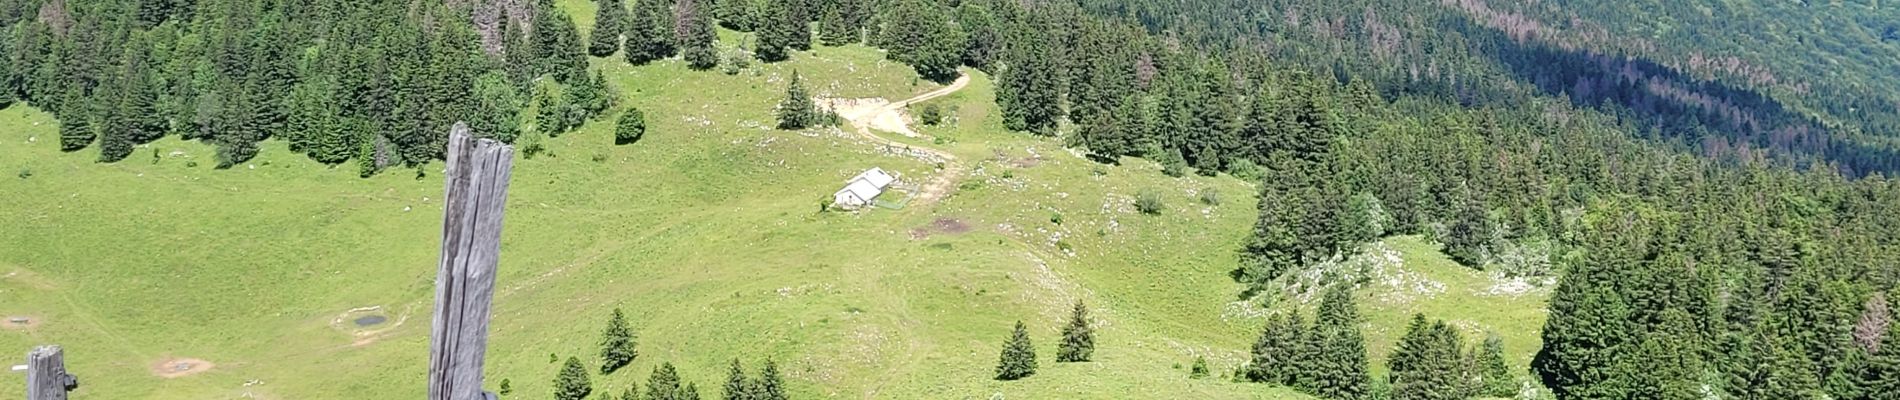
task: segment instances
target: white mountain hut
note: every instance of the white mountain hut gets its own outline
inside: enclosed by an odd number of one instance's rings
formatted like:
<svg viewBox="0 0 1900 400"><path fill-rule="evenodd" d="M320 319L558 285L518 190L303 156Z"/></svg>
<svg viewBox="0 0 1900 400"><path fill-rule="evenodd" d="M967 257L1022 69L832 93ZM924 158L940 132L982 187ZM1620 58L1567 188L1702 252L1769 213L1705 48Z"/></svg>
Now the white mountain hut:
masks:
<svg viewBox="0 0 1900 400"><path fill-rule="evenodd" d="M887 188L896 181L895 177L882 169L874 167L861 173L847 181L845 187L834 194L834 203L841 208L849 210L861 208L868 205Z"/></svg>

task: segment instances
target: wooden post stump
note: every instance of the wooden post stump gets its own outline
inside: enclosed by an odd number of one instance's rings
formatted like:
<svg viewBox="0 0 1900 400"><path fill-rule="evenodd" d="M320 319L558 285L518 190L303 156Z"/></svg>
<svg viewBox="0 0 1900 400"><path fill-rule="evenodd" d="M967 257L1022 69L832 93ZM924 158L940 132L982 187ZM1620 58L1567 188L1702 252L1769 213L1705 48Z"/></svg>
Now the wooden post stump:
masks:
<svg viewBox="0 0 1900 400"><path fill-rule="evenodd" d="M479 400L494 396L482 391L482 377L503 213L514 151L511 146L488 139L473 140L466 124L457 122L451 130L447 151L448 169L445 180L445 212L442 237L443 243L436 286L432 327L428 400Z"/></svg>
<svg viewBox="0 0 1900 400"><path fill-rule="evenodd" d="M38 347L28 353L27 388L26 400L67 400L69 391L78 388L77 378L67 372L63 358L63 349L55 345Z"/></svg>

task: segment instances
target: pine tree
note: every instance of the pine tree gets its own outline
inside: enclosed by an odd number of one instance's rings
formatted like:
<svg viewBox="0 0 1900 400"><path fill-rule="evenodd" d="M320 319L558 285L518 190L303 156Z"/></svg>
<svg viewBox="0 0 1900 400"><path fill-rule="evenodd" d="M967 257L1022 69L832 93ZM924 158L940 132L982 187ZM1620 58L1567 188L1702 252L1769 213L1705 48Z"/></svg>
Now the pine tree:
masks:
<svg viewBox="0 0 1900 400"><path fill-rule="evenodd" d="M765 7L760 17L757 28L758 40L754 51L758 59L765 62L775 62L789 59L790 53L796 46L797 30L804 24L794 20L793 2L798 0L765 0Z"/></svg>
<svg viewBox="0 0 1900 400"><path fill-rule="evenodd" d="M779 104L776 112L779 129L796 130L816 126L818 122L816 117L817 111L813 100L804 88L800 75L794 70L787 89L786 96Z"/></svg>
<svg viewBox="0 0 1900 400"><path fill-rule="evenodd" d="M786 400L787 398L775 361L768 358L759 373L759 377L753 388L751 400Z"/></svg>
<svg viewBox="0 0 1900 400"><path fill-rule="evenodd" d="M675 17L679 25L678 46L689 67L698 70L706 70L718 66L719 54L715 44L716 37L713 23L703 0L680 0Z"/></svg>
<svg viewBox="0 0 1900 400"><path fill-rule="evenodd" d="M1037 367L1035 353L1025 325L1018 321L1010 338L1005 344L996 372L996 379L1005 381L1021 379L1034 374Z"/></svg>
<svg viewBox="0 0 1900 400"><path fill-rule="evenodd" d="M554 399L559 400L584 400L592 392L592 388L587 371L578 358L569 357L554 381Z"/></svg>
<svg viewBox="0 0 1900 400"><path fill-rule="evenodd" d="M683 400L684 387L676 369L669 361L654 369L646 385L647 391L646 400Z"/></svg>
<svg viewBox="0 0 1900 400"><path fill-rule="evenodd" d="M747 377L745 372L738 359L732 360L728 378L723 388L723 400L752 400L753 390L751 381Z"/></svg>
<svg viewBox="0 0 1900 400"><path fill-rule="evenodd" d="M1062 340L1059 345L1057 358L1057 362L1085 362L1090 361L1094 348L1094 336L1088 317L1088 312L1085 304L1078 300L1074 306L1072 314L1068 323L1062 330Z"/></svg>
<svg viewBox="0 0 1900 400"><path fill-rule="evenodd" d="M672 27L672 15L668 8L667 2L663 0L637 0L627 28L624 55L627 61L635 65L640 65L673 56L677 51L674 45L676 41Z"/></svg>
<svg viewBox="0 0 1900 400"><path fill-rule="evenodd" d="M593 30L590 34L588 52L595 57L605 57L610 56L619 49L622 41L621 36L628 30L629 20L629 15L622 0L596 0L597 8Z"/></svg>
<svg viewBox="0 0 1900 400"><path fill-rule="evenodd" d="M609 374L633 361L637 357L636 342L631 329L628 325L622 311L617 308L613 311L600 341L600 355L602 360L601 371L603 375Z"/></svg>
<svg viewBox="0 0 1900 400"><path fill-rule="evenodd" d="M644 112L636 108L630 108L621 115L617 121L615 130L616 144L630 144L639 141L643 136L646 129Z"/></svg>
<svg viewBox="0 0 1900 400"><path fill-rule="evenodd" d="M1350 287L1342 283L1329 288L1322 299L1315 325L1315 334L1322 338L1321 350L1317 356L1318 368L1313 369L1315 381L1312 387L1313 393L1325 398L1344 399L1365 399L1371 396L1371 378L1369 374L1364 338L1359 327L1359 318Z"/></svg>

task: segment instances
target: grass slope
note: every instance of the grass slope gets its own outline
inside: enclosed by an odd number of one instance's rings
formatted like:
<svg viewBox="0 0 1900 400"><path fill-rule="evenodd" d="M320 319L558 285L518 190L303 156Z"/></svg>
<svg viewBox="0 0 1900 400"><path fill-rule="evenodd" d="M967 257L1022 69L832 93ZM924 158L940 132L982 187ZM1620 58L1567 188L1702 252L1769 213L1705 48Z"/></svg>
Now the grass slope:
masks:
<svg viewBox="0 0 1900 400"><path fill-rule="evenodd" d="M796 398L1304 398L1291 391L1218 379L1187 380L1185 366L1204 354L1218 377L1238 366L1262 319L1233 311L1237 286L1225 277L1253 219L1252 189L1234 178L1168 178L1147 161L1104 167L1073 156L1052 140L1004 132L993 106L990 80L979 74L968 90L934 102L958 106L955 125L925 128L970 166L955 192L937 204L853 214L817 214L818 203L862 168L880 166L922 183L936 168L883 151L845 133L767 131L786 76L796 68L822 92L848 97L902 97L936 88L868 47L827 48L734 76L688 71L676 60L638 68L598 59L625 105L647 110L650 133L637 145L611 146L611 114L560 138L534 138L552 153L517 163L510 195L488 362L490 387L509 378L518 398L544 397L558 367L549 357L578 356L597 367L594 345L609 309L624 308L637 330L641 357L625 370L595 380L596 389L617 393L665 360L713 395L730 359L778 360ZM28 331L0 331L0 350L16 355L44 342L67 345L69 364L87 385L74 395L80 399L331 398L415 398L421 396L441 209L440 165L358 179L351 167L328 169L269 141L258 159L230 170L211 170L211 147L170 138L148 145L123 163L96 164L94 150L60 153L53 119L24 106L0 111L0 260L0 314L37 316L43 323ZM1512 331L1513 362L1527 361L1541 299L1492 304L1449 294L1416 309ZM1096 363L1053 364L1057 327L1076 298L1094 304L1100 333ZM1043 365L1037 376L1015 383L989 380L1002 343L1016 319L1029 323ZM367 339L334 322L346 309L381 305L399 325ZM1470 278L1419 241L1400 238L1392 244L1427 275ZM1373 351L1381 355L1411 309L1380 309L1367 292ZM202 374L169 379L153 375L154 364L169 357L201 358L218 364ZM1132 194L1147 188L1163 193L1168 210L1152 217L1134 212ZM970 227L960 234L929 228L952 220ZM1220 192L1218 206L1198 202L1202 190ZM0 392L21 392L18 378L0 380ZM1460 288L1488 283L1440 278Z"/></svg>

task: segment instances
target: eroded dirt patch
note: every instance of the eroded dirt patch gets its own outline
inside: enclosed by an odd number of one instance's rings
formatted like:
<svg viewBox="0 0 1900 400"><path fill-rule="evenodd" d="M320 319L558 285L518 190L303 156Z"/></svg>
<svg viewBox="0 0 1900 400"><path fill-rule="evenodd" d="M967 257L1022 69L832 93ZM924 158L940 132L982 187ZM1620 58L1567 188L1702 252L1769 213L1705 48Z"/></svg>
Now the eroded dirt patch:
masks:
<svg viewBox="0 0 1900 400"><path fill-rule="evenodd" d="M929 224L920 227L914 228L909 232L910 236L913 240L919 240L926 239L933 235L944 234L955 235L969 232L972 228L968 223L956 218L944 217L939 217Z"/></svg>
<svg viewBox="0 0 1900 400"><path fill-rule="evenodd" d="M179 378L205 372L214 368L215 364L201 359L189 358L176 358L168 357L152 365L151 371L154 375L168 379Z"/></svg>
<svg viewBox="0 0 1900 400"><path fill-rule="evenodd" d="M0 319L0 329L9 330L30 330L37 327L42 323L42 319L36 316L14 315L9 315Z"/></svg>
<svg viewBox="0 0 1900 400"><path fill-rule="evenodd" d="M392 315L382 306L372 306L350 309L340 314L331 321L330 325L335 329L349 333L354 337L351 346L358 347L372 344L406 322L412 308L406 309L398 315Z"/></svg>

